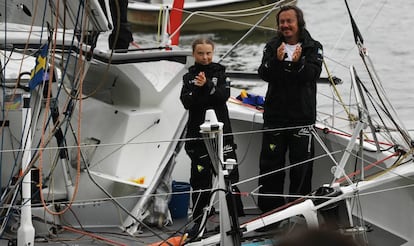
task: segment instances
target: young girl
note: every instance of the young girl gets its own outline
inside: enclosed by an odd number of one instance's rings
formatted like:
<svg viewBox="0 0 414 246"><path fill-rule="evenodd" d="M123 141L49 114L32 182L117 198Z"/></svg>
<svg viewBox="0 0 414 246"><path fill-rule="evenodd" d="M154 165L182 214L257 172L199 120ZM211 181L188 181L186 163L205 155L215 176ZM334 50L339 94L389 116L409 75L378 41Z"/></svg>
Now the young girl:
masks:
<svg viewBox="0 0 414 246"><path fill-rule="evenodd" d="M223 130L224 134L232 132L226 103L230 95L230 83L225 74L225 67L219 63L212 62L214 51L214 44L211 40L201 38L195 40L192 45L193 55L195 63L183 77L183 85L180 97L185 109L189 110L189 116L187 124L187 138L199 138L196 140L187 141L185 145L185 150L191 160L191 176L190 181L193 191L192 198L194 227L188 232L190 237L194 237L198 234L203 214L203 208L209 204L210 192L196 192L199 190L207 190L212 188L212 177L213 171L211 161L204 143L201 139L200 129L200 125L204 123L206 110L213 108L217 116L218 121L224 123ZM224 160L231 158L236 159L235 151L236 147L233 141L233 136L230 134L224 137ZM239 194L235 198L238 215L244 215L242 203ZM237 182L239 178L239 174L236 167L229 175L231 183ZM233 187L233 191L238 192L237 187Z"/></svg>

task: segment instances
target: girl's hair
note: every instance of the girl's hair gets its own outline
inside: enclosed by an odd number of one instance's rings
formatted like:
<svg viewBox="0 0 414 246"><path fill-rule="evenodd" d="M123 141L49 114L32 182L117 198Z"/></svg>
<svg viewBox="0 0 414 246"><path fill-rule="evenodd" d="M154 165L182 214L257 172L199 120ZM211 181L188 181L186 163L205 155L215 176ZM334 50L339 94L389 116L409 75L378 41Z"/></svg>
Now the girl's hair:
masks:
<svg viewBox="0 0 414 246"><path fill-rule="evenodd" d="M194 52L197 45L200 44L208 44L212 46L212 47L214 51L214 42L211 40L207 38L199 38L195 40L194 40L192 44L192 51Z"/></svg>
<svg viewBox="0 0 414 246"><path fill-rule="evenodd" d="M302 10L298 7L293 5L284 5L286 6L282 6L280 10L277 14L276 17L277 27L279 27L279 17L282 12L290 10L294 10L295 11L298 23L299 32L302 33L305 28L306 24L304 19L304 15Z"/></svg>

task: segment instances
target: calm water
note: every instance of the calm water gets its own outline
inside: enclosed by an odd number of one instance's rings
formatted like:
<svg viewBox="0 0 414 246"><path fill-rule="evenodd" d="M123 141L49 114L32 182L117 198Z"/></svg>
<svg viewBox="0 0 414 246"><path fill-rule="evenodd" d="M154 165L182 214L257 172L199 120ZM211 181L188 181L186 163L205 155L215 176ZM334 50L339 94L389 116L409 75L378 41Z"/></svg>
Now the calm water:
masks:
<svg viewBox="0 0 414 246"><path fill-rule="evenodd" d="M414 72L414 46L409 43L414 37L410 28L414 27L414 18L411 13L414 8L414 1L400 0L348 0L352 13L365 41L365 45L374 64L377 72L388 94L390 100L398 111L401 118L407 128L414 129L414 118L411 113L414 106ZM315 39L323 43L327 65L331 73L347 82L349 78L349 66L353 64L358 67L357 71L362 70L362 63L353 40L352 30L344 1L340 0L298 0L298 5L304 11L307 28ZM264 43L273 36L273 32L265 31L255 31L228 56L222 62L230 70L255 72L259 66ZM225 53L244 33L231 32L207 34L217 43L216 51L217 59ZM183 34L180 43L187 46L197 35Z"/></svg>
<svg viewBox="0 0 414 246"><path fill-rule="evenodd" d="M407 128L414 129L414 118L412 114L414 106L414 76L413 72L414 68L414 46L409 43L413 36L411 29L414 25L414 20L412 13L414 6L414 1L395 0L391 1L383 0L352 0L348 2L357 24L365 41L365 45L374 64L377 72L389 97ZM354 44L352 32L344 1L322 0L299 0L298 5L304 10L307 26L313 36L323 44L326 57L336 60L337 64L328 60L328 66L333 73L344 79L349 79L348 66L354 64L362 68L362 63Z"/></svg>

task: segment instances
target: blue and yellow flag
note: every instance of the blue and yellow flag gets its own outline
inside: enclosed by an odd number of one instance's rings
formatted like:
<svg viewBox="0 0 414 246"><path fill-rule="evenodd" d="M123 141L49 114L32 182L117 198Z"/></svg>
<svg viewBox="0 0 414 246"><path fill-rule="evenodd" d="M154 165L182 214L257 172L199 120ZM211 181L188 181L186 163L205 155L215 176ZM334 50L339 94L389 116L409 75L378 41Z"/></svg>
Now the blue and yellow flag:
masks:
<svg viewBox="0 0 414 246"><path fill-rule="evenodd" d="M35 67L31 72L31 75L29 83L29 87L31 91L32 90L38 85L42 83L43 81L48 79L48 74L46 69L46 65L48 52L48 44L44 44L40 49L38 56L37 55Z"/></svg>

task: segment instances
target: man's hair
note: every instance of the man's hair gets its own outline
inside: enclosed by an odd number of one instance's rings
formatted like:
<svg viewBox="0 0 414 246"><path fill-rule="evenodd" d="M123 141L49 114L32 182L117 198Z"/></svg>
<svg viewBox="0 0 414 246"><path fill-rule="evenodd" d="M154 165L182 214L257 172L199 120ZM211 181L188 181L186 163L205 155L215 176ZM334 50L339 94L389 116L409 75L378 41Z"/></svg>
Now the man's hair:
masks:
<svg viewBox="0 0 414 246"><path fill-rule="evenodd" d="M192 51L194 52L195 49L198 44L208 44L212 46L212 47L214 51L214 42L211 40L207 38L199 38L195 39L192 43Z"/></svg>
<svg viewBox="0 0 414 246"><path fill-rule="evenodd" d="M276 18L277 27L279 27L279 17L282 12L290 10L294 10L296 14L298 25L299 30L300 34L302 34L304 29L305 29L306 23L305 23L303 11L298 7L293 5L286 5L281 7L279 12L277 13Z"/></svg>

